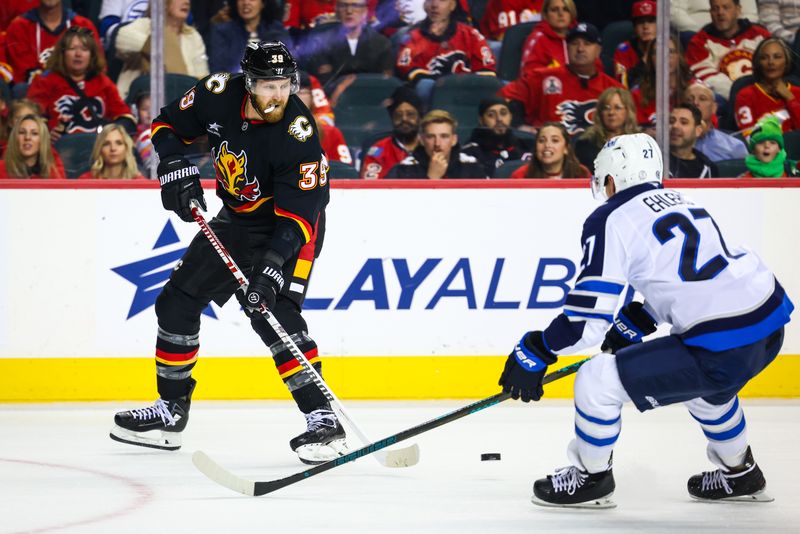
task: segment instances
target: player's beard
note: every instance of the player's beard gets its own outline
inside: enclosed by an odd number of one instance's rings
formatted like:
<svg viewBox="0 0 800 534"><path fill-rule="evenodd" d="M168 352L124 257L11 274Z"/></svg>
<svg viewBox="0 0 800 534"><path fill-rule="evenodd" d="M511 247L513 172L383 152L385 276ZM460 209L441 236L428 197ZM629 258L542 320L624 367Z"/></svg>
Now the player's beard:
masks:
<svg viewBox="0 0 800 534"><path fill-rule="evenodd" d="M276 100L265 102L259 101L258 97L254 95L251 95L251 105L263 121L270 123L276 123L283 119L287 102L283 102ZM268 112L264 111L272 106L275 108Z"/></svg>

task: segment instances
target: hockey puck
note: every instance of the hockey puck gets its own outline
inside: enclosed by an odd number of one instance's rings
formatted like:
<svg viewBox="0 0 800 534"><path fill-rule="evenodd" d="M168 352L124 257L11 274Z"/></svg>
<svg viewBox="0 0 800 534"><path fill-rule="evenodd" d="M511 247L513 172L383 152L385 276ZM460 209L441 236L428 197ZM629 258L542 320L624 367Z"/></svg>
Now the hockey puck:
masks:
<svg viewBox="0 0 800 534"><path fill-rule="evenodd" d="M492 461L497 460L497 461L501 460L501 454L499 453L482 453L481 456L481 461Z"/></svg>

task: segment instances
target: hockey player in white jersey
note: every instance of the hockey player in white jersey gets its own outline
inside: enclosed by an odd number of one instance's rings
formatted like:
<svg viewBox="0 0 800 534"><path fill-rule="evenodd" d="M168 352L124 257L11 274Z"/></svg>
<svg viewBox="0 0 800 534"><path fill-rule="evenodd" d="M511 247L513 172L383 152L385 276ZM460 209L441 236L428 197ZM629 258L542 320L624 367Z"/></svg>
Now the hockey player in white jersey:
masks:
<svg viewBox="0 0 800 534"><path fill-rule="evenodd" d="M595 197L608 199L584 223L582 239L583 259L575 287L568 293L563 310L544 330L526 333L511 352L499 383L514 399L537 400L542 396L542 378L559 354L573 353L603 342L603 351L583 365L577 373L574 389L575 434L566 451L572 465L534 482L532 502L546 506L611 507L615 485L612 470L612 452L621 430L621 405L631 401L641 412L682 401L707 437L707 456L719 469L690 477L687 488L692 498L709 501L730 500L768 501L765 478L755 462L747 440L745 418L736 393L775 358L782 346L784 326L789 320L794 306L775 277L755 252L727 243L710 213L678 192L661 187L662 157L655 140L643 133L616 137L607 142L596 159L592 188ZM644 304L633 301L623 305L615 319L614 312L625 299L627 285L644 296ZM655 331L658 323L672 324L670 335L642 342L643 337Z"/></svg>

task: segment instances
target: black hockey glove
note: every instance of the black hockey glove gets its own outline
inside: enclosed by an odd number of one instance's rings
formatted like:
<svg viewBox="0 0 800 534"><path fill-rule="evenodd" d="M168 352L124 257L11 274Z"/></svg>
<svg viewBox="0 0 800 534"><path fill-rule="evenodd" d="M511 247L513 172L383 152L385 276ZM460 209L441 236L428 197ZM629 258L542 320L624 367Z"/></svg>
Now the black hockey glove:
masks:
<svg viewBox="0 0 800 534"><path fill-rule="evenodd" d="M284 278L281 265L282 261L279 255L272 251L269 251L254 263L249 284L244 292L237 290L237 297L245 310L251 312L259 310L262 303L270 310L274 308L277 296L280 292L284 284Z"/></svg>
<svg viewBox="0 0 800 534"><path fill-rule="evenodd" d="M161 160L157 169L161 190L162 203L165 209L173 211L184 221L193 222L190 203L192 199L197 200L204 211L207 209L201 184L199 170L197 166L191 163L181 156L170 156Z"/></svg>
<svg viewBox="0 0 800 534"><path fill-rule="evenodd" d="M503 387L504 392L510 393L514 400L520 399L524 402L537 401L542 397L543 393L542 381L548 366L556 362L558 357L545 347L543 334L540 330L526 333L514 348L507 360L498 384Z"/></svg>
<svg viewBox="0 0 800 534"><path fill-rule="evenodd" d="M657 326L655 320L644 308L641 302L633 301L621 308L613 323L606 335L600 350L615 353L621 349L642 341L643 337L654 332Z"/></svg>

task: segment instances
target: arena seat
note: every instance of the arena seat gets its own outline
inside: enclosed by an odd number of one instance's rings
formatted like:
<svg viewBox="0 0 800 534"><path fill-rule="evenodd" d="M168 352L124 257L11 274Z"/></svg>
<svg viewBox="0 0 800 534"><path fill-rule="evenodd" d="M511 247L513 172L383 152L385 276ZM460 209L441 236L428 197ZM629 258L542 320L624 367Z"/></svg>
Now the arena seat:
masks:
<svg viewBox="0 0 800 534"><path fill-rule="evenodd" d="M495 170L493 178L510 178L511 174L517 169L522 166L527 164L529 162L526 160L509 160Z"/></svg>
<svg viewBox="0 0 800 534"><path fill-rule="evenodd" d="M396 88L402 85L401 81L395 77L378 74L365 73L355 75L354 79L340 95L334 109L337 127L341 130L349 146L360 146L365 139L376 132L391 130L391 120L386 108L387 101Z"/></svg>
<svg viewBox="0 0 800 534"><path fill-rule="evenodd" d="M330 167L329 174L329 179L359 179L359 172L352 166L336 160L331 160L329 163Z"/></svg>
<svg viewBox="0 0 800 534"><path fill-rule="evenodd" d="M627 40L633 36L633 23L629 20L623 20L610 23L602 30L602 43L601 60L607 74L611 76L615 76L613 57L617 47L621 43Z"/></svg>
<svg viewBox="0 0 800 534"><path fill-rule="evenodd" d="M459 121L459 126L470 130L478 125L478 107L481 100L494 95L504 84L498 77L474 74L457 74L442 77L437 80L433 89L431 109L443 109L451 113Z"/></svg>
<svg viewBox="0 0 800 534"><path fill-rule="evenodd" d="M507 29L504 35L497 69L497 76L503 80L512 81L518 77L521 63L523 48L525 41L537 22L527 22L514 25Z"/></svg>
<svg viewBox="0 0 800 534"><path fill-rule="evenodd" d="M197 83L198 79L188 75L172 73L165 73L165 105L180 97ZM150 92L150 78L149 74L143 74L132 81L126 101L129 105L133 104L136 97L142 92Z"/></svg>
<svg viewBox="0 0 800 534"><path fill-rule="evenodd" d="M91 155L97 134L93 132L87 133L75 133L61 136L54 144L54 147L59 154L63 162L67 178L76 178L90 169L91 165Z"/></svg>
<svg viewBox="0 0 800 534"><path fill-rule="evenodd" d="M720 179L721 178L735 178L748 171L748 169L744 159L731 159L727 160L723 160L715 162L718 169Z"/></svg>

